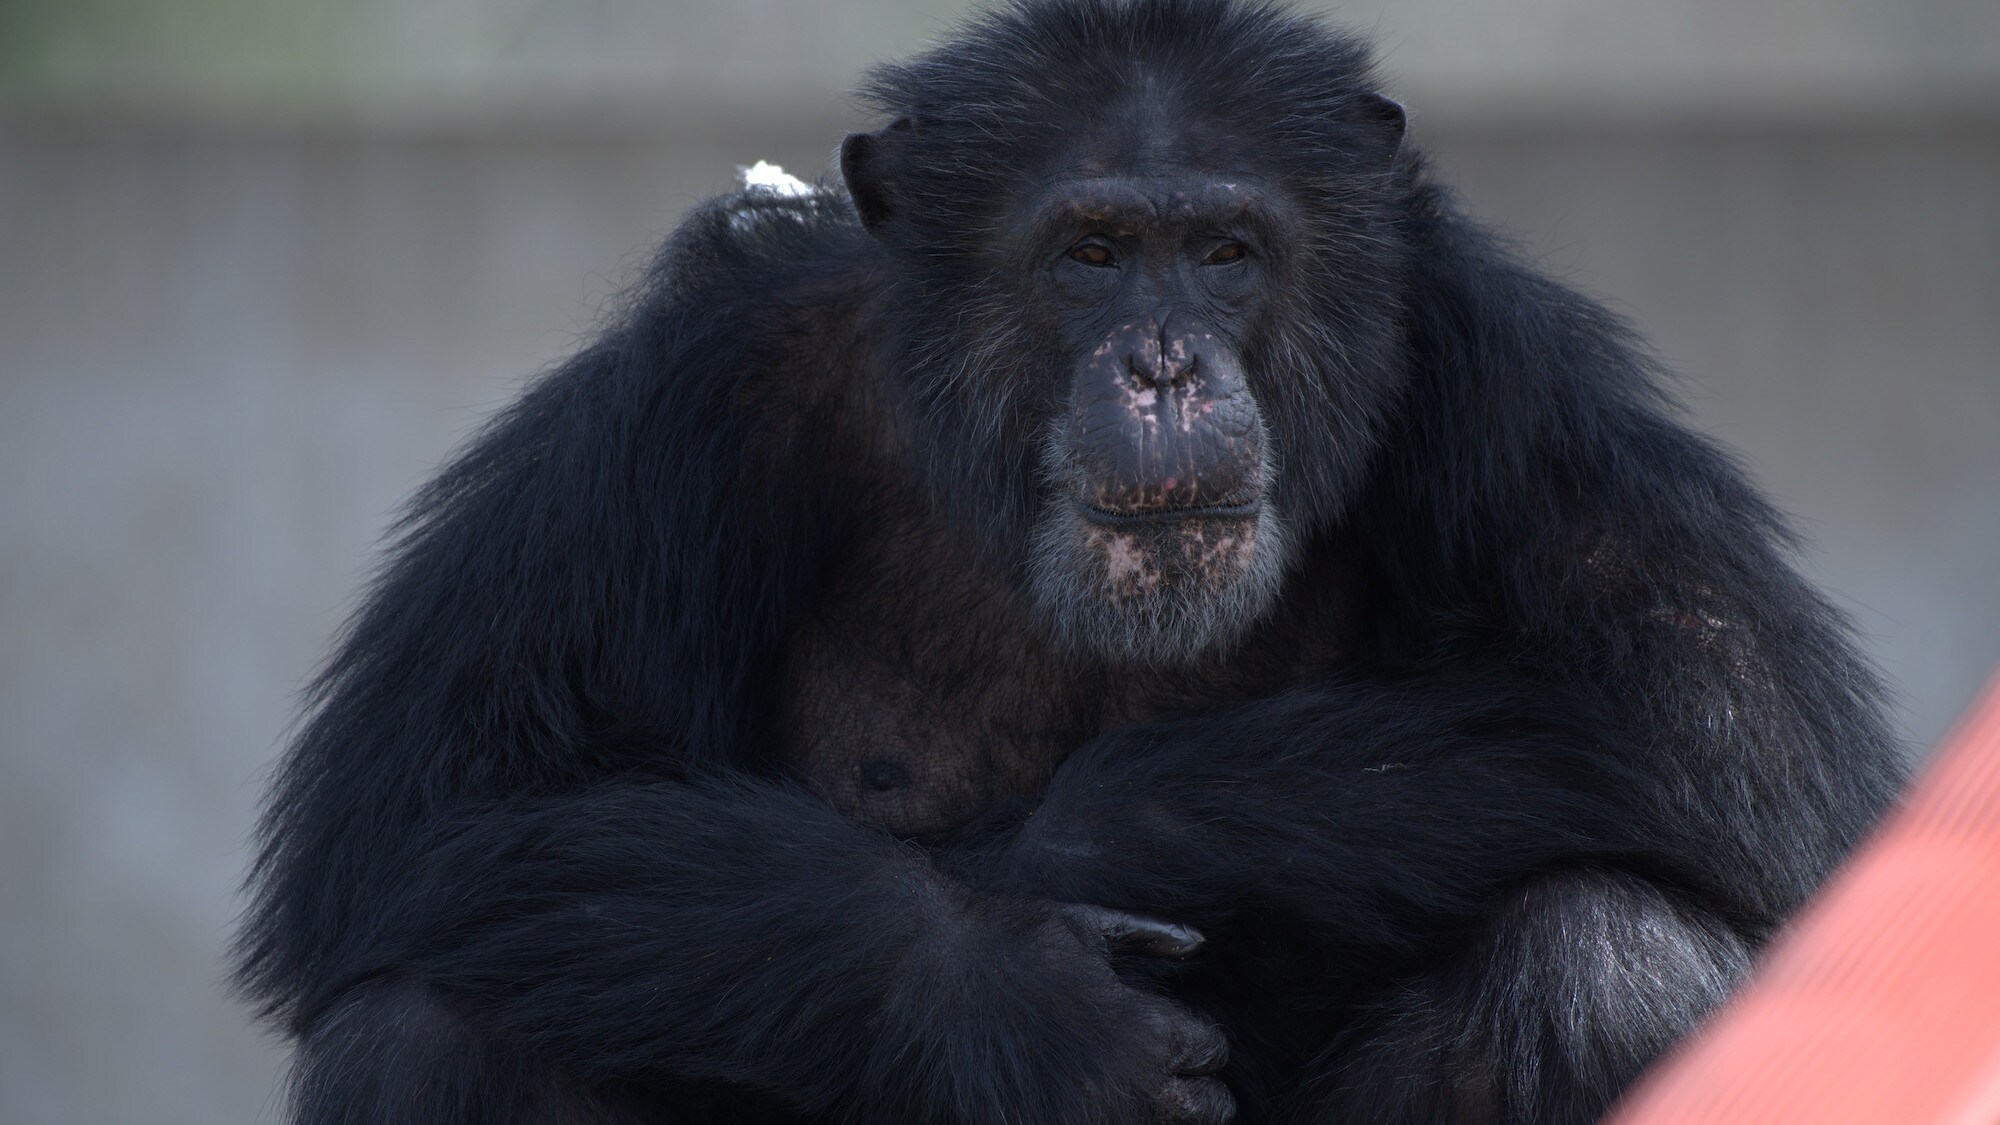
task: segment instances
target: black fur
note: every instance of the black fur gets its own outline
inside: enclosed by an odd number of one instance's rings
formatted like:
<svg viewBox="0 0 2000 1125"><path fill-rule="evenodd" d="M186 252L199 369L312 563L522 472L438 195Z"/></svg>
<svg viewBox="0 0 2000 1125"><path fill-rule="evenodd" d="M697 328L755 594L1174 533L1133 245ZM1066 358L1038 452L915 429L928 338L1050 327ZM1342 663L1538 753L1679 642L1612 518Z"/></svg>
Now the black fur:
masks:
<svg viewBox="0 0 2000 1125"><path fill-rule="evenodd" d="M1212 1019L1232 1044L1225 1076L1245 1122L1579 1122L1593 1119L1649 1060L1695 1024L1889 802L1903 775L1876 684L1835 613L1787 565L1785 532L1729 460L1679 424L1647 359L1605 310L1521 266L1456 211L1377 94L1360 46L1277 9L1222 0L1038 0L1001 11L868 87L894 137L849 144L850 174L890 162L896 191L865 199L866 229L838 186L799 200L751 190L691 214L620 322L495 421L410 507L385 568L321 677L272 794L239 953L241 986L298 1044L292 1111L300 1122L1059 1121L1222 1118ZM1134 120L1227 137L1230 156L1278 185L1294 212L1271 314L1243 347L1277 454L1273 490L1292 543L1276 606L1185 666L1123 667L1055 645L1023 594L1041 504L1037 440L1057 406L1055 331L996 252L1005 205ZM1063 900L1149 913L1202 928L1208 944L1184 967L1116 953Z"/></svg>

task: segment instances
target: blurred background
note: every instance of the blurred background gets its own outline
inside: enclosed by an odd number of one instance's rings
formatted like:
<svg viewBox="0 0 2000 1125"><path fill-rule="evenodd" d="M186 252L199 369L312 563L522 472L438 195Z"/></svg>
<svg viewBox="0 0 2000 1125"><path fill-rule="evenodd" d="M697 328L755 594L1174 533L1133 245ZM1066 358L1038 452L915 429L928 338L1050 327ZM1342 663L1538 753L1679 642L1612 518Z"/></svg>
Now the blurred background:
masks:
<svg viewBox="0 0 2000 1125"><path fill-rule="evenodd" d="M574 349L681 211L760 157L812 176L857 117L844 93L865 65L923 47L965 7L917 0L349 0L0 0L0 1121L14 1123L271 1121L281 1055L217 986L255 804L302 684L352 600L388 515L464 434L538 369ZM1631 316L1679 371L1698 423L1732 444L1813 541L1803 566L1851 611L1906 703L1900 719L1916 753L1938 738L2000 656L2000 6L1986 0L1361 0L1325 10L1378 39L1392 89L1473 210L1510 230L1546 267Z"/></svg>

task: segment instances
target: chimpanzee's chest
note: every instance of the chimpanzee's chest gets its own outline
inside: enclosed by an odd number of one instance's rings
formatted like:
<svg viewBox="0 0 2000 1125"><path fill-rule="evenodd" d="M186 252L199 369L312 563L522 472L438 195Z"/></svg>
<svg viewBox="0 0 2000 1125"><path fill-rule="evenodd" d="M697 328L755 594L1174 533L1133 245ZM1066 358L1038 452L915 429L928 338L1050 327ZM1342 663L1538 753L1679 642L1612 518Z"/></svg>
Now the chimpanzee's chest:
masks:
<svg viewBox="0 0 2000 1125"><path fill-rule="evenodd" d="M822 603L795 626L787 640L781 722L785 766L824 794L842 813L905 837L933 836L964 824L998 801L1038 793L1062 758L1126 709L1082 681L1099 678L1072 668L1037 637L1016 594L1003 583L939 565L930 551L889 551L842 569Z"/></svg>
<svg viewBox="0 0 2000 1125"><path fill-rule="evenodd" d="M1306 606L1277 606L1252 636L1210 659L1171 668L1106 665L1060 653L1045 639L1016 584L978 563L978 551L929 521L911 517L904 525L863 536L866 546L834 568L815 604L795 621L786 639L778 726L782 767L822 792L842 813L905 837L933 836L964 825L999 801L1039 794L1064 757L1100 732L1177 713L1203 710L1292 687L1342 663L1349 615L1342 598L1310 597Z"/></svg>

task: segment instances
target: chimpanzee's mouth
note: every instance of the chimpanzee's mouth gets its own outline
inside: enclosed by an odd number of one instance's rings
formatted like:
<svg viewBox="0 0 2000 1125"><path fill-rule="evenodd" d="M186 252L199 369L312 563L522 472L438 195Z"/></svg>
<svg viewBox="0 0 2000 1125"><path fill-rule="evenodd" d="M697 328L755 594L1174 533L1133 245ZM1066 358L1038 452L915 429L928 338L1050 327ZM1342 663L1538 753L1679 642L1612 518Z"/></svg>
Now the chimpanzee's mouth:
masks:
<svg viewBox="0 0 2000 1125"><path fill-rule="evenodd" d="M1132 528L1150 526L1159 522L1199 519L1248 519L1257 516L1261 509L1261 500L1252 500L1231 504L1172 506L1113 511L1082 501L1075 503L1079 514L1092 523L1115 528Z"/></svg>

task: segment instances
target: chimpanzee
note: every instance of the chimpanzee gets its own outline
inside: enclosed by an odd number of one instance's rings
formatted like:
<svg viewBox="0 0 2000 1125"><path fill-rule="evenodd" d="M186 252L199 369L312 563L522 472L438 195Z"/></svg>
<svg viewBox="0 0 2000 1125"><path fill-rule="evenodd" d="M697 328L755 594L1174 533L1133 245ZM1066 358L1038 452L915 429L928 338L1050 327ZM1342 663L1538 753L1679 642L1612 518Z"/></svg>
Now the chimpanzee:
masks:
<svg viewBox="0 0 2000 1125"><path fill-rule="evenodd" d="M1614 316L1521 263L1460 213L1406 138L1403 109L1377 92L1365 47L1306 18L1250 0L1021 0L866 85L881 127L841 143L838 179L799 193L752 187L694 210L617 323L504 412L412 501L382 572L318 680L271 797L238 957L241 986L298 1045L290 1102L300 1122L1586 1122L1647 1063L1697 1023L1890 801L1903 774L1878 687L1837 614L1790 569L1782 525L1724 454L1679 422L1651 362Z"/></svg>

